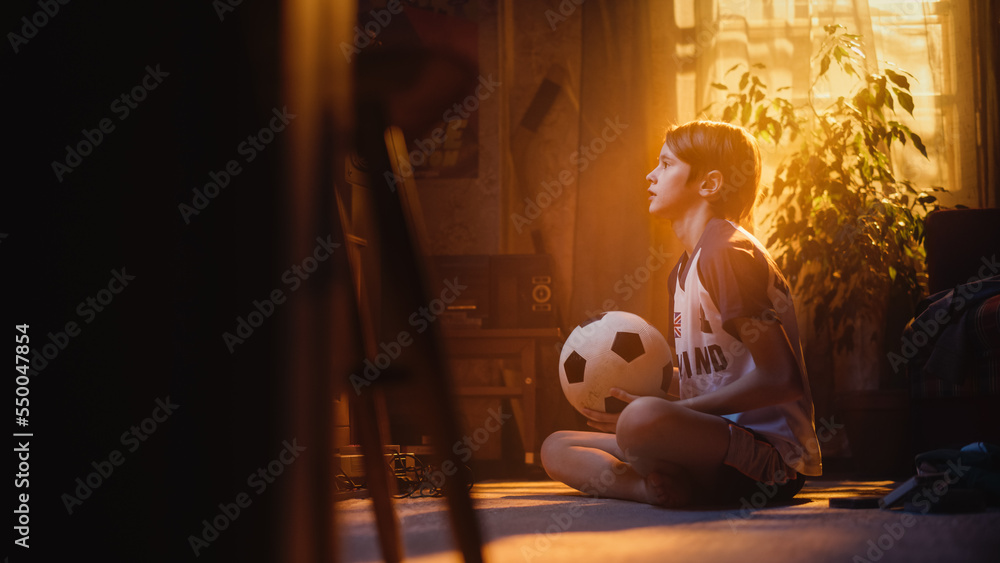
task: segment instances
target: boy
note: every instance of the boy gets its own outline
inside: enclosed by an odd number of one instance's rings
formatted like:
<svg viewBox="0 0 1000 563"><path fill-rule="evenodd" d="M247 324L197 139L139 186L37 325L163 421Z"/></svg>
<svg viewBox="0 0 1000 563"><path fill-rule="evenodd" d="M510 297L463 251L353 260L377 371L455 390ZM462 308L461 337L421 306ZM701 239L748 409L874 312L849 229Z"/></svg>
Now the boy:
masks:
<svg viewBox="0 0 1000 563"><path fill-rule="evenodd" d="M801 353L794 310L786 282L761 244L737 224L751 216L760 178L760 156L755 139L746 130L724 123L698 121L668 130L656 167L648 175L649 213L668 220L686 251L670 275L669 290L674 331L668 331L675 354L675 376L679 378L680 401L634 396L615 389L613 395L629 403L620 415L587 410L588 425L603 432L557 432L546 439L541 448L542 463L550 476L584 492L675 508L693 504L735 503L762 490L770 502L789 500L801 489L805 475L821 475L820 453L813 418L813 405Z"/></svg>

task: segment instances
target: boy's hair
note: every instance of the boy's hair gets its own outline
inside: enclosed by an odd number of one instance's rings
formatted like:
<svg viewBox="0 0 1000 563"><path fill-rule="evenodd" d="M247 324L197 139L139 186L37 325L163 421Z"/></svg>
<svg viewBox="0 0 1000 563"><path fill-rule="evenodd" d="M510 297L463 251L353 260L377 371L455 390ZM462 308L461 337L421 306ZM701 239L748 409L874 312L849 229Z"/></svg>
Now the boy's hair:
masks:
<svg viewBox="0 0 1000 563"><path fill-rule="evenodd" d="M690 165L689 182L697 179L714 169L722 173L723 179L722 196L712 204L723 218L739 223L748 220L751 216L757 196L761 173L761 160L758 145L753 136L743 128L726 123L710 121L694 121L668 128L665 137L665 143L677 158Z"/></svg>

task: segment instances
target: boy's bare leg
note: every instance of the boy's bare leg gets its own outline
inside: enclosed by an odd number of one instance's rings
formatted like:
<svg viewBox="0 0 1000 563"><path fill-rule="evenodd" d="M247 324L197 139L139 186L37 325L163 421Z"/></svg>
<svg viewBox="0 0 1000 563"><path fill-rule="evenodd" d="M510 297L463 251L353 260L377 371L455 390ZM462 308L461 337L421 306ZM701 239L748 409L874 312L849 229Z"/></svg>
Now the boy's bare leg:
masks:
<svg viewBox="0 0 1000 563"><path fill-rule="evenodd" d="M655 468L644 473L645 503L671 508L678 508L690 505L697 497L699 490L699 485L686 469L676 464L660 463Z"/></svg>
<svg viewBox="0 0 1000 563"><path fill-rule="evenodd" d="M549 476L587 494L598 496L645 502L643 478L625 461L625 455L619 448L615 435L601 432L561 431L549 436L543 443L541 449L541 461Z"/></svg>
<svg viewBox="0 0 1000 563"><path fill-rule="evenodd" d="M619 448L616 435L599 432L562 431L550 435L542 445L541 454L542 463L550 477L590 495L636 501L671 507L680 507L690 502L695 484L684 468L668 463L658 463L656 472L641 474L628 462L629 456Z"/></svg>
<svg viewBox="0 0 1000 563"><path fill-rule="evenodd" d="M618 420L616 434L597 432L557 432L547 438L542 446L542 464L551 477L588 494L631 500L670 507L680 507L692 503L700 494L715 489L729 446L729 425L723 418L694 411L659 398L643 397L630 402Z"/></svg>
<svg viewBox="0 0 1000 563"><path fill-rule="evenodd" d="M720 417L695 411L656 397L642 397L631 402L622 413L617 422L616 440L620 451L626 451L632 470L645 479L648 502L668 506L682 506L694 500L695 495L715 489L728 451L730 439L728 422Z"/></svg>

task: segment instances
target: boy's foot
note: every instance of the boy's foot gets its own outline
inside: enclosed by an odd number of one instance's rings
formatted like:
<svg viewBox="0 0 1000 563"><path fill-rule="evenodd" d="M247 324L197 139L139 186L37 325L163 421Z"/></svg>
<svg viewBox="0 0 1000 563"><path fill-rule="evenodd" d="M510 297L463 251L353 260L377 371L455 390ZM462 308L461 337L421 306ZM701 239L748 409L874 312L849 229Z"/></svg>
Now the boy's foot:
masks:
<svg viewBox="0 0 1000 563"><path fill-rule="evenodd" d="M693 486L688 480L657 472L650 472L644 479L647 503L667 508L680 508L691 504L693 497Z"/></svg>

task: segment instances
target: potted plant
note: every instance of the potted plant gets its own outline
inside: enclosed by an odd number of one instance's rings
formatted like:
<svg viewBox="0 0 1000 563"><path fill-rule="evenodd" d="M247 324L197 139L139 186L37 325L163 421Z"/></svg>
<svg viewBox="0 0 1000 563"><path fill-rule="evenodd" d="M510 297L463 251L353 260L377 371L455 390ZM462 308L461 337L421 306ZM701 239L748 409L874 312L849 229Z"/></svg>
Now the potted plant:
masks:
<svg viewBox="0 0 1000 563"><path fill-rule="evenodd" d="M906 407L905 381L888 367L886 352L898 342L898 334L922 295L926 277L922 243L925 215L937 207L934 192L942 189L920 190L893 172L891 152L917 149L926 159L927 151L920 137L895 117L900 109L912 115L914 104L910 91L910 74L889 64L880 71L869 63L861 37L847 33L842 25L827 25L825 39L813 60L820 66L805 103L798 106L778 95L785 87L772 94L753 70L764 68L760 63L744 69L735 88L716 82L712 86L727 93L720 120L740 124L784 156L763 196L765 207L770 208L768 246L794 290L799 309L812 325L804 334L808 356L821 359L811 362L810 371L831 368L844 416L850 418L856 410L879 413L877 420L848 422L849 439L855 437L850 427L885 437L888 424L904 432L905 417L897 411ZM820 95L820 85L836 71L856 82L850 94L836 97ZM860 438L850 440L856 457L868 455L871 447L862 447ZM738 65L728 70L727 77L742 67ZM871 432L871 425L879 425L879 433Z"/></svg>

